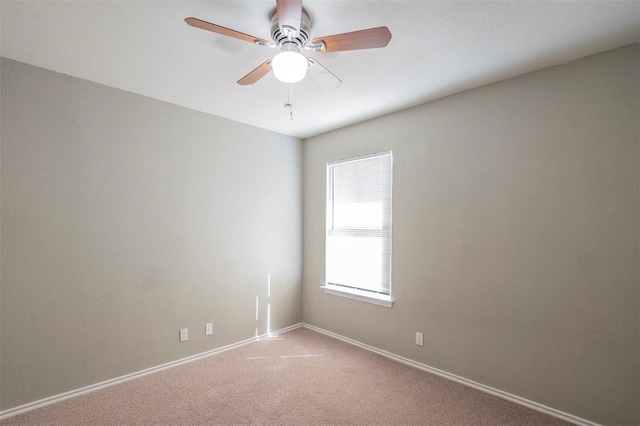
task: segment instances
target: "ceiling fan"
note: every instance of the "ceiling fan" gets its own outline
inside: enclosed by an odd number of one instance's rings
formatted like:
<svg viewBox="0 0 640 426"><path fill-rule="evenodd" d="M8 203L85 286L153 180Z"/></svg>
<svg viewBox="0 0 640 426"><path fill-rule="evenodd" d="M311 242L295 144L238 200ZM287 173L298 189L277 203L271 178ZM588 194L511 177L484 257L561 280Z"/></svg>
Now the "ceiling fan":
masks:
<svg viewBox="0 0 640 426"><path fill-rule="evenodd" d="M307 50L321 52L333 52L384 47L387 46L392 36L390 30L385 26L314 38L309 41L311 22L310 14L302 7L302 0L277 0L275 10L270 14L272 42L267 40L192 17L186 18L185 22L189 25L194 27L259 45L279 49L279 53L264 62L236 82L241 85L248 85L253 84L272 71L277 79L286 83L294 83L302 80L307 72L321 85L328 88L336 88L341 84L341 80L314 59L303 55L300 51Z"/></svg>

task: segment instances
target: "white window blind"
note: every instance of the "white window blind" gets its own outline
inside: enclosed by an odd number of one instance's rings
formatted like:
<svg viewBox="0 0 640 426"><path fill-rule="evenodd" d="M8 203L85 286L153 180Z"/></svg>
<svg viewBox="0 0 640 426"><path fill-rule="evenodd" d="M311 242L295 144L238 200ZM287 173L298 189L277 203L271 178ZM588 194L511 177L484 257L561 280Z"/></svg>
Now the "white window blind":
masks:
<svg viewBox="0 0 640 426"><path fill-rule="evenodd" d="M389 295L391 287L392 171L392 152L353 159L327 164L327 223L326 246L326 278L327 284L342 286Z"/></svg>

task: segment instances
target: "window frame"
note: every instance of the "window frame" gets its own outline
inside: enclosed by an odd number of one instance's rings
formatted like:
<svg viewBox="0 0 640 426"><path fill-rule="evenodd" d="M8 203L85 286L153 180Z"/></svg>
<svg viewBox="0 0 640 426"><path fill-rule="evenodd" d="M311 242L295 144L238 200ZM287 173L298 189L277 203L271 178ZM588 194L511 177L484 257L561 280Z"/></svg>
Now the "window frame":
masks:
<svg viewBox="0 0 640 426"><path fill-rule="evenodd" d="M393 303L391 284L392 280L392 217L393 195L393 151L386 151L373 154L329 162L326 164L325 223L325 276L324 283L321 287L325 293L391 308ZM379 157L387 156L390 158L388 182L388 198L385 194L382 198L388 201L386 208L388 216L385 220L384 212L381 221L383 227L359 227L334 229L334 218L333 189L332 184L335 186L332 166ZM381 263L381 273L387 275L383 281L379 291L354 287L343 284L329 283L328 278L329 237L342 235L369 237L380 235L383 246L383 250L387 252L382 262L388 264L384 267ZM388 287L388 293L384 290Z"/></svg>

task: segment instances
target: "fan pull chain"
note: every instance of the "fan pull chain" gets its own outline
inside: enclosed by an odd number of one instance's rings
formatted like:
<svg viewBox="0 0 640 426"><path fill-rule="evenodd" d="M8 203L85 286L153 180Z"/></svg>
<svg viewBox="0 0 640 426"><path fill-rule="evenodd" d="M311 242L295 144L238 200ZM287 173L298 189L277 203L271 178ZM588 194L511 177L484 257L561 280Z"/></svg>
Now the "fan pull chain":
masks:
<svg viewBox="0 0 640 426"><path fill-rule="evenodd" d="M285 111L288 107L289 109L289 120L293 120L293 109L292 96L292 92L293 84L290 84L288 89L287 102L284 103L284 105Z"/></svg>

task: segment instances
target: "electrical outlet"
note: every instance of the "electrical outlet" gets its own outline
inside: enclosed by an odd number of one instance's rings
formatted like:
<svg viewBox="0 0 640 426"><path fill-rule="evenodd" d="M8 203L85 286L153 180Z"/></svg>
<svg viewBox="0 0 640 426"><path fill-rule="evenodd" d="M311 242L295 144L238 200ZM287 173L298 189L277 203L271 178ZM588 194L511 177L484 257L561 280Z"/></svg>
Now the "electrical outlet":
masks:
<svg viewBox="0 0 640 426"><path fill-rule="evenodd" d="M213 324L211 323L206 323L205 326L205 335L211 335L213 332Z"/></svg>
<svg viewBox="0 0 640 426"><path fill-rule="evenodd" d="M179 330L179 341L182 342L187 341L188 339L188 328L184 328Z"/></svg>
<svg viewBox="0 0 640 426"><path fill-rule="evenodd" d="M424 346L423 333L420 332L416 332L415 335L415 344L419 346Z"/></svg>

